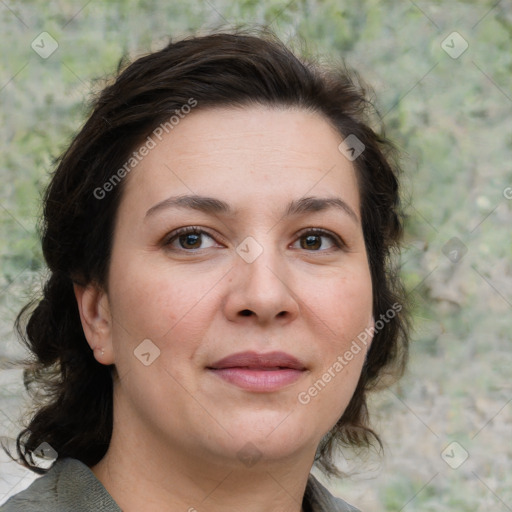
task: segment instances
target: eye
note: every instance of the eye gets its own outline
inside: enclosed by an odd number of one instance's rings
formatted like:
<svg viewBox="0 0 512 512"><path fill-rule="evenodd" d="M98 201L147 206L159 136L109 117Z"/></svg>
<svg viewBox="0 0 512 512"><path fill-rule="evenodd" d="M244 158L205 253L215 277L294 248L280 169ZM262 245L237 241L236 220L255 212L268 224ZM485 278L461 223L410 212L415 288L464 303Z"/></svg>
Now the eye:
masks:
<svg viewBox="0 0 512 512"><path fill-rule="evenodd" d="M170 236L165 240L164 245L173 249L191 251L200 249L204 249L216 246L217 244L213 238L205 231L199 228L190 225L189 227L181 228L170 234Z"/></svg>
<svg viewBox="0 0 512 512"><path fill-rule="evenodd" d="M344 244L340 238L333 234L327 231L319 229L311 229L300 234L300 236L296 243L299 242L301 249L305 249L309 251L326 251L335 248L340 249L344 247Z"/></svg>

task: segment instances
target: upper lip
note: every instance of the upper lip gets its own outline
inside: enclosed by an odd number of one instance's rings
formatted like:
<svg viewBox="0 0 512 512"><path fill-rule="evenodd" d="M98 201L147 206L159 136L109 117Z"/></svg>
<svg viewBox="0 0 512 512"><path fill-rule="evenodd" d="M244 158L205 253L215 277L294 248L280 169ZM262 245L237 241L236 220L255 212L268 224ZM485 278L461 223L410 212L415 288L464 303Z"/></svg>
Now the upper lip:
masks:
<svg viewBox="0 0 512 512"><path fill-rule="evenodd" d="M259 353L247 351L230 355L208 366L210 369L241 368L261 369L280 368L302 370L306 369L305 365L293 356L284 352L277 352Z"/></svg>

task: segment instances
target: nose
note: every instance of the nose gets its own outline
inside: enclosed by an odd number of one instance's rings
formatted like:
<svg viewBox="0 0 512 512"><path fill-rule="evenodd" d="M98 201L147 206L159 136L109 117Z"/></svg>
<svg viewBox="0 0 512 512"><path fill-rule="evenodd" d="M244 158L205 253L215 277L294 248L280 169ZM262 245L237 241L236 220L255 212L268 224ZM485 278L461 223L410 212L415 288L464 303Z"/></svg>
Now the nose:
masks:
<svg viewBox="0 0 512 512"><path fill-rule="evenodd" d="M266 248L255 260L250 263L237 256L235 267L230 274L230 287L224 305L226 318L234 322L255 322L262 325L274 322L284 325L294 320L299 314L299 299L295 290L291 270L287 268L286 263L277 253Z"/></svg>

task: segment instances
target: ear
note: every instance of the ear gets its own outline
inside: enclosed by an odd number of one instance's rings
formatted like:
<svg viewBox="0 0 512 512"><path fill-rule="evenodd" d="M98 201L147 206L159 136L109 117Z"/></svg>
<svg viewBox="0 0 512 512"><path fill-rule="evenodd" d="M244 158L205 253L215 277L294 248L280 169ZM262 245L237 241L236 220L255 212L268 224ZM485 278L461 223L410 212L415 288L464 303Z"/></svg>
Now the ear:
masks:
<svg viewBox="0 0 512 512"><path fill-rule="evenodd" d="M98 362L105 365L109 365L114 363L114 358L112 342L112 319L108 297L105 291L96 284L91 283L85 286L74 284L74 291L79 310L81 322L84 333L89 345L94 352L94 356Z"/></svg>

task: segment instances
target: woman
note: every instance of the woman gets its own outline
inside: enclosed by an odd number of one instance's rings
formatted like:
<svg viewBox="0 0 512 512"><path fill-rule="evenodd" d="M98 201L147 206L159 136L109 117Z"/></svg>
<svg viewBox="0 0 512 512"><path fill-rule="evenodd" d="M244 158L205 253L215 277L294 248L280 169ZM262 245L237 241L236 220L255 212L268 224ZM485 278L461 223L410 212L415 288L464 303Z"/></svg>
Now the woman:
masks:
<svg viewBox="0 0 512 512"><path fill-rule="evenodd" d="M17 441L18 455L24 465L45 475L6 503L1 511L203 511L343 511L356 509L331 495L310 473L314 461L331 475L337 472L332 459L337 445L366 447L379 439L368 426L367 393L386 377L402 373L407 351L407 321L401 284L389 260L400 241L402 228L396 167L386 157L387 142L370 129L364 92L346 72L330 71L301 61L269 34L221 33L178 41L129 65L99 96L90 117L59 162L44 199L43 252L51 273L41 301L29 311L25 338L37 361L27 372L27 380L42 389L45 400ZM36 456L53 454L57 461L49 471L42 470Z"/></svg>

